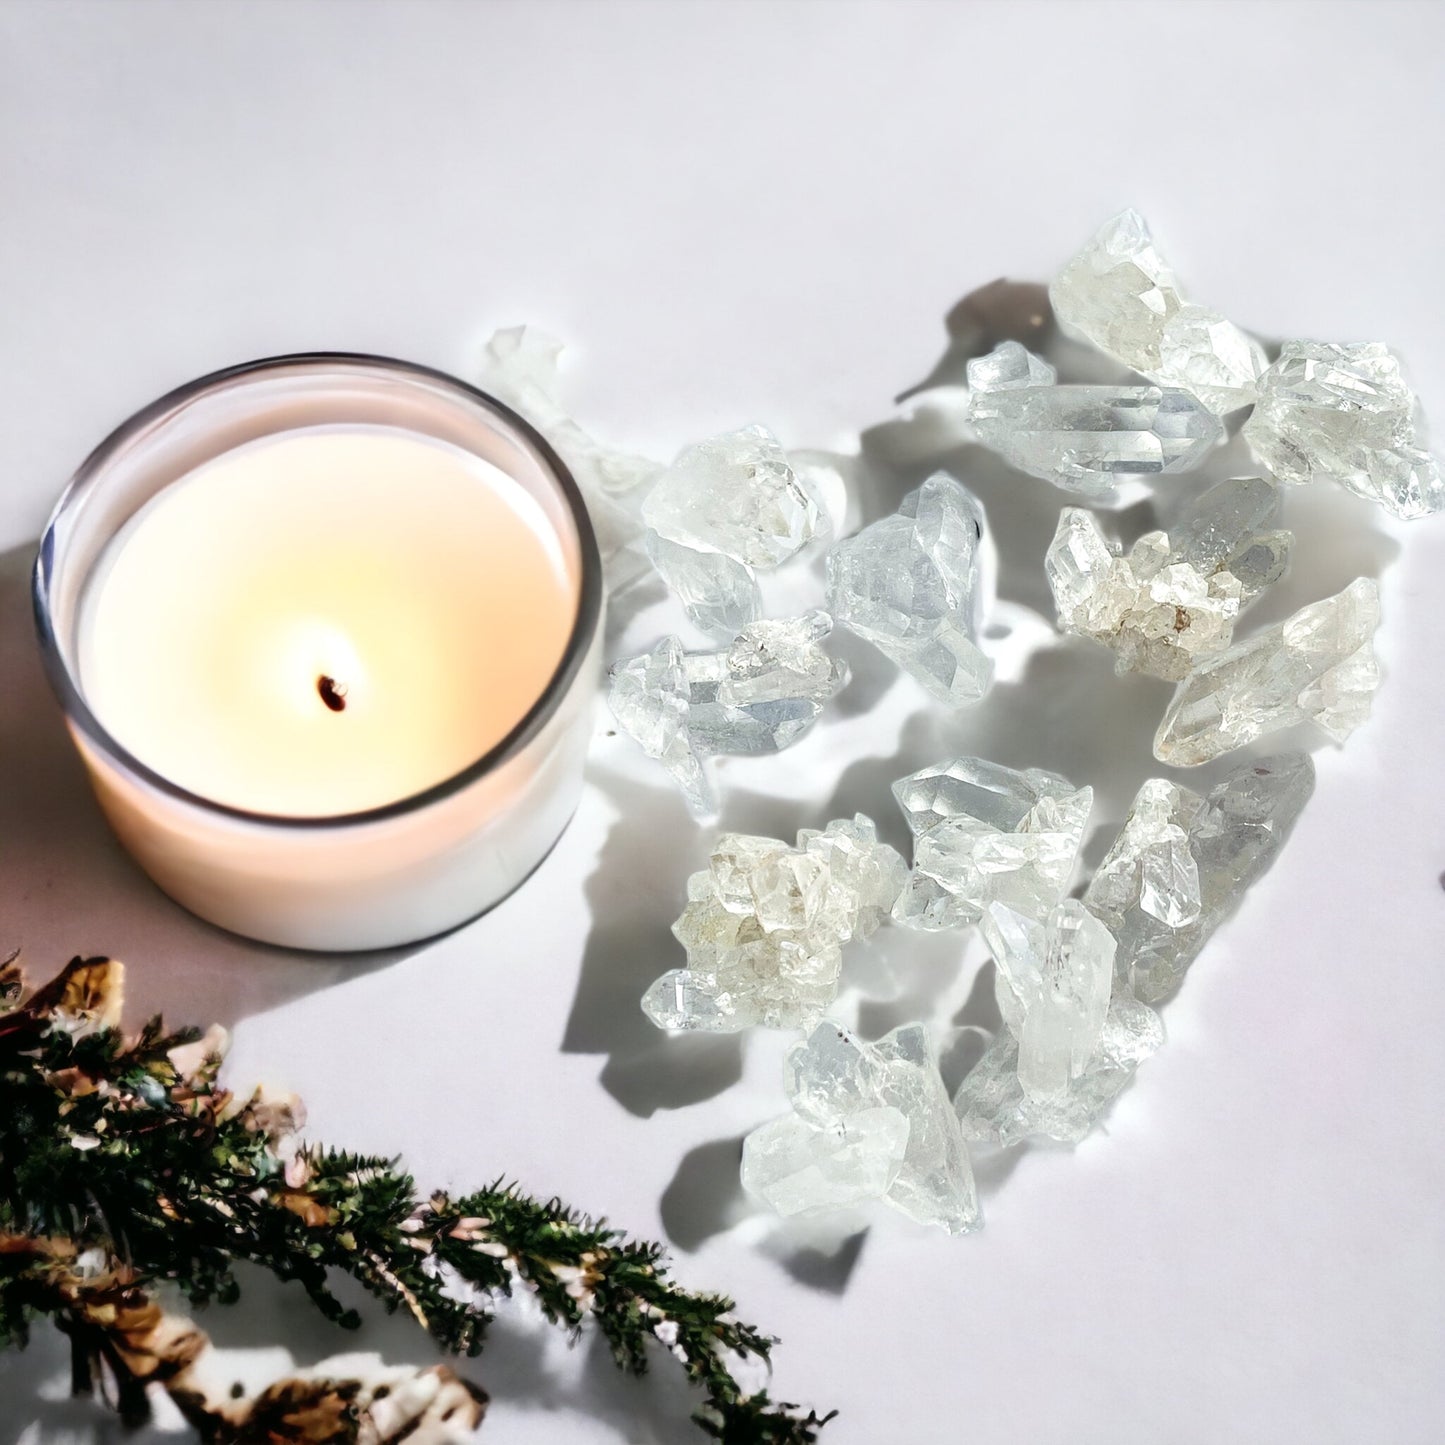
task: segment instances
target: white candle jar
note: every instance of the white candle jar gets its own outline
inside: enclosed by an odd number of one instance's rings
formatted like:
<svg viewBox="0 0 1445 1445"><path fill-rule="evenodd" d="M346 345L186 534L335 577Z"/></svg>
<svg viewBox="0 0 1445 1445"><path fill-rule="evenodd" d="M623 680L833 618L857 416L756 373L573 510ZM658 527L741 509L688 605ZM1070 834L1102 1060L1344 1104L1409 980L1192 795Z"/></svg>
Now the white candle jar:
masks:
<svg viewBox="0 0 1445 1445"><path fill-rule="evenodd" d="M102 808L122 842L164 892L207 921L256 940L309 950L354 951L401 945L444 932L487 910L519 885L551 850L579 800L599 661L603 587L596 541L576 484L550 447L525 421L491 398L441 373L378 357L318 353L265 360L207 376L162 398L121 426L84 463L63 495L43 536L34 576L35 614L45 666ZM408 439L475 469L478 487L502 478L544 540L565 608L554 644L541 655L535 695L522 695L485 749L405 795L355 808L250 809L240 796L209 798L203 785L168 776L164 751L124 745L102 719L106 709L88 691L84 640L94 625L96 593L120 542L174 496L179 484L291 436ZM528 598L515 597L495 615L467 619L481 637L527 617ZM165 600L181 617L192 603L179 589ZM327 677L320 696L333 710L339 703ZM262 598L268 612L284 611L284 602ZM385 592L371 604L385 612Z"/></svg>

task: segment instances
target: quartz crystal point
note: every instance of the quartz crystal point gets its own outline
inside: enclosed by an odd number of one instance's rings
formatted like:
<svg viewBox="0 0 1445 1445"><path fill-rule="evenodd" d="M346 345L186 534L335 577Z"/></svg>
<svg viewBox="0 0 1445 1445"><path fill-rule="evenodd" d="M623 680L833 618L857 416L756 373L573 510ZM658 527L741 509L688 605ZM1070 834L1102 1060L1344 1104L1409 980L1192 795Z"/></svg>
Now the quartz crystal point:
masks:
<svg viewBox="0 0 1445 1445"><path fill-rule="evenodd" d="M1149 779L1140 789L1123 828L1084 893L1084 903L1108 926L1117 943L1115 964L1118 987L1151 1004L1172 995L1213 930L1232 912L1246 889L1269 868L1313 789L1315 770L1307 754L1293 753L1244 763L1230 773L1205 797L1169 780Z"/></svg>
<svg viewBox="0 0 1445 1445"><path fill-rule="evenodd" d="M1064 268L1049 289L1055 315L1066 332L1086 340L1110 356L1162 386L1187 389L1216 416L1253 403L1267 362L1260 344L1218 313L1185 300L1174 272L1158 250L1143 217L1130 209L1111 219Z"/></svg>
<svg viewBox="0 0 1445 1445"><path fill-rule="evenodd" d="M647 555L669 589L678 597L689 620L705 634L719 640L730 638L763 615L761 594L752 568L722 552L693 549L649 531L646 536Z"/></svg>
<svg viewBox="0 0 1445 1445"><path fill-rule="evenodd" d="M1204 494L1172 533L1152 532L1140 537L1126 556L1106 538L1093 514L1080 508L1064 507L1044 564L1062 630L1100 640L1115 651L1117 672L1136 671L1174 681L1182 680L1198 660L1223 651L1232 641L1235 619L1242 608L1286 571L1292 538L1288 531L1262 530L1277 514L1276 488L1261 478L1235 478L1220 483Z"/></svg>
<svg viewBox="0 0 1445 1445"><path fill-rule="evenodd" d="M1037 769L1019 772L982 759L963 758L928 768L894 783L893 791L915 835L914 867L893 909L896 922L926 931L953 928L975 922L992 903L1001 902L1031 917L1043 916L1063 895L1074 867L1093 798L1091 788L1078 789L1059 776Z"/></svg>
<svg viewBox="0 0 1445 1445"><path fill-rule="evenodd" d="M695 550L720 552L752 568L773 568L794 554L816 533L819 517L817 500L797 476L780 444L767 429L755 426L717 436L685 449L648 494L641 512L647 527L667 540Z"/></svg>
<svg viewBox="0 0 1445 1445"><path fill-rule="evenodd" d="M967 413L981 441L1012 466L1066 490L1103 500L1110 498L1120 481L1192 469L1224 434L1221 423L1190 391L1155 386L1052 384L1052 370L1015 342L1003 342L992 355L969 364L970 396Z"/></svg>
<svg viewBox="0 0 1445 1445"><path fill-rule="evenodd" d="M729 834L717 841L707 868L688 878L688 903L672 931L687 951L687 967L667 973L651 986L642 1000L643 1011L661 1029L731 1032L757 1024L772 1027L806 1027L823 1014L836 996L842 948L852 938L869 936L889 912L907 873L899 853L878 841L873 822L860 813L850 820L833 820L824 830L802 829L794 849L778 839Z"/></svg>
<svg viewBox="0 0 1445 1445"><path fill-rule="evenodd" d="M792 744L812 726L828 701L849 681L847 665L830 657L821 645L833 625L827 614L817 610L796 618L762 620L745 627L728 647L718 652L685 653L677 637L664 637L650 653L616 662L609 673L608 703L621 730L634 739L650 757L660 760L677 781L693 814L703 817L715 811L715 800L701 761L704 755L773 753Z"/></svg>
<svg viewBox="0 0 1445 1445"><path fill-rule="evenodd" d="M934 697L956 706L976 702L989 687L993 665L977 645L983 604L982 561L985 516L977 500L953 478L939 471L905 499L898 512L833 545L827 556L827 597L834 616L920 682Z"/></svg>
<svg viewBox="0 0 1445 1445"><path fill-rule="evenodd" d="M1418 430L1418 401L1402 376L1398 358L1382 343L1333 344L1296 340L1283 345L1279 359L1262 377L1259 401L1242 431L1255 456L1283 483L1305 483L1324 478L1334 478L1361 497L1378 502L1397 517L1413 520L1445 508L1445 485L1438 463L1424 447Z"/></svg>
<svg viewBox="0 0 1445 1445"><path fill-rule="evenodd" d="M1161 761L1180 766L1197 766L1272 732L1311 719L1339 743L1366 719L1380 676L1371 641L1379 620L1378 588L1373 579L1360 578L1333 597L1306 606L1281 623L1204 661L1179 685L1156 734L1153 754Z"/></svg>
<svg viewBox="0 0 1445 1445"><path fill-rule="evenodd" d="M609 587L615 595L648 574L648 561L643 544L644 528L638 514L643 499L664 469L661 463L599 443L567 414L558 400L558 372L563 343L534 326L519 326L496 331L484 348L482 374L484 386L530 421L548 440L566 464L586 502L595 529Z"/></svg>
<svg viewBox="0 0 1445 1445"><path fill-rule="evenodd" d="M743 1142L742 1183L750 1193L781 1214L799 1216L880 1198L916 1221L957 1235L978 1228L981 1218L971 1166L958 1119L948 1099L926 1030L919 1024L904 1025L872 1045L825 1020L790 1050L785 1067L785 1085L794 1113L755 1129Z"/></svg>

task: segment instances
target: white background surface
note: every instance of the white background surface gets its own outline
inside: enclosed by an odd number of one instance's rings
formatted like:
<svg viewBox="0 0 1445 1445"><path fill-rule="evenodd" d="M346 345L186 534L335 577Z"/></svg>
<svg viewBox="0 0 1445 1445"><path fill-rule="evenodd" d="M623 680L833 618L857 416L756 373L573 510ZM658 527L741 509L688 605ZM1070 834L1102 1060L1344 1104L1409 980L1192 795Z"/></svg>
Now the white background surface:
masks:
<svg viewBox="0 0 1445 1445"><path fill-rule="evenodd" d="M597 433L662 455L708 431L762 419L794 445L849 449L939 357L946 309L996 274L1043 280L1114 209L1142 207L1197 295L1263 334L1387 339L1403 351L1426 402L1445 417L1445 291L1440 286L1445 10L1436 5L1098 4L37 4L0 0L0 547L0 948L20 943L37 972L77 952L111 952L131 963L133 1008L236 1026L234 1074L297 1088L319 1137L405 1156L423 1181L465 1186L508 1173L673 1244L683 1279L736 1294L742 1314L779 1334L775 1393L844 1412L825 1437L836 1445L888 1442L1434 1442L1445 1436L1445 1185L1440 617L1445 613L1445 521L1392 529L1344 496L1290 498L1303 559L1269 618L1383 566L1385 683L1374 718L1344 753L1320 752L1318 791L1278 866L1211 946L1166 1015L1170 1038L1100 1134L1072 1154L1032 1154L985 1177L986 1231L953 1241L886 1218L830 1261L779 1241L736 1195L736 1139L779 1109L780 1038L666 1041L635 1012L640 988L677 958L666 930L707 840L600 716L588 793L573 827L535 880L487 918L428 949L381 962L299 958L225 938L183 916L148 886L104 833L36 672L23 581L31 543L70 470L115 422L172 385L240 358L313 347L387 352L467 374L492 326L533 319L575 341L575 409ZM887 817L886 780L953 751L1057 768L1100 789L1100 822L1117 820L1142 776L1163 691L1113 682L1106 654L1060 646L1009 674L978 714L952 719L866 660L842 710L785 759L728 767L728 825L784 833L857 806ZM607 1360L507 1326L472 1372L497 1398L483 1437L533 1444L687 1440L681 1391L614 1379ZM912 935L892 942L903 997L862 1005L871 1032L918 1013L946 1027L968 1000L977 954ZM49 1399L63 1353L48 1341L0 1363L0 1441L66 1439L83 1412ZM1058 496L979 475L1017 602L1034 600ZM207 1321L228 1343L269 1344L289 1313L289 1343L308 1359L346 1347L288 1292L257 1285L248 1307ZM364 1339L395 1357L425 1352L391 1321ZM661 608L633 622L628 644L677 623Z"/></svg>

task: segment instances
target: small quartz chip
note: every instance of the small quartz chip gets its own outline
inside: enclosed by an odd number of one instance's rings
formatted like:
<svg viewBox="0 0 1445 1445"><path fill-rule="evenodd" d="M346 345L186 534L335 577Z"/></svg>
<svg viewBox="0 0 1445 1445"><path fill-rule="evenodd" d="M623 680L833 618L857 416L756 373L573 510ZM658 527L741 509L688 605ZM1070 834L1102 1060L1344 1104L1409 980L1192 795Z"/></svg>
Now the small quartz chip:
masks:
<svg viewBox="0 0 1445 1445"><path fill-rule="evenodd" d="M747 1191L784 1216L809 1215L880 1198L916 1221L959 1235L980 1227L981 1217L971 1166L957 1115L950 1104L925 1027L906 1024L872 1045L826 1019L790 1050L785 1066L785 1087L794 1112L755 1129L744 1141L741 1177Z"/></svg>
<svg viewBox="0 0 1445 1445"><path fill-rule="evenodd" d="M1123 828L1083 894L1085 905L1107 925L1117 942L1115 966L1119 986L1146 1003L1157 1003L1172 995L1213 930L1235 909L1246 890L1269 868L1313 790L1314 768L1307 754L1293 753L1243 763L1203 797L1184 786L1162 779L1149 779L1141 786Z"/></svg>
<svg viewBox="0 0 1445 1445"><path fill-rule="evenodd" d="M1177 766L1197 766L1280 729L1311 719L1340 743L1367 718L1380 675L1371 642L1379 620L1378 588L1373 579L1359 578L1335 596L1304 607L1283 622L1203 661L1180 683L1155 736L1154 756Z"/></svg>
<svg viewBox="0 0 1445 1445"><path fill-rule="evenodd" d="M848 666L830 657L821 645L833 626L828 614L817 610L796 618L760 620L745 627L725 650L685 654L677 637L665 637L648 654L616 661L609 673L608 702L621 730L634 739L648 756L661 761L680 786L691 812L702 818L716 812L716 802L701 759L710 754L772 754L792 744L814 724L827 702L848 683Z"/></svg>
<svg viewBox="0 0 1445 1445"><path fill-rule="evenodd" d="M1054 312L1065 332L1090 342L1106 354L1162 386L1186 389L1217 416L1254 403L1267 361L1260 344L1218 313L1185 300L1175 273L1158 250L1144 217L1131 209L1109 220L1064 268L1049 289Z"/></svg>
<svg viewBox="0 0 1445 1445"><path fill-rule="evenodd" d="M822 1015L836 998L843 946L853 938L869 936L889 912L906 876L906 866L897 851L878 841L873 822L861 813L850 820L833 820L824 830L800 830L795 849L773 838L728 833L717 842L706 868L688 878L686 907L672 930L687 952L686 967L662 975L643 996L642 1009L658 1028L734 1032L750 1026L807 1027Z"/></svg>
<svg viewBox="0 0 1445 1445"><path fill-rule="evenodd" d="M1331 478L1402 519L1421 518L1445 508L1445 484L1439 465L1421 443L1418 399L1403 378L1398 358L1382 343L1333 344L1308 341L1285 342L1278 360L1262 377L1259 402L1244 425L1243 434L1256 458L1283 483L1296 484Z"/></svg>
<svg viewBox="0 0 1445 1445"><path fill-rule="evenodd" d="M1275 487L1261 478L1233 478L1206 491L1171 533L1155 531L1140 537L1127 555L1107 539L1093 514L1081 508L1064 507L1044 564L1062 630L1098 640L1115 650L1117 672L1136 671L1174 681L1182 680L1197 661L1228 648L1239 611L1286 571L1293 534L1267 528L1279 509Z"/></svg>
<svg viewBox="0 0 1445 1445"><path fill-rule="evenodd" d="M961 758L922 770L893 784L893 791L915 836L914 866L894 908L894 920L913 929L942 930L977 922L990 905L999 901L1033 918L1043 916L1064 894L1075 863L1092 802L1091 788L1078 789L1058 775L1035 769L1020 772L983 759Z"/></svg>
<svg viewBox="0 0 1445 1445"><path fill-rule="evenodd" d="M978 701L988 688L994 667L977 643L984 602L981 557L984 540L984 514L975 497L951 477L939 471L905 499L898 512L833 545L826 561L828 605L837 620L871 643L940 700L958 706Z"/></svg>
<svg viewBox="0 0 1445 1445"><path fill-rule="evenodd" d="M1102 501L1110 500L1120 482L1194 468L1223 435L1222 424L1193 393L1177 388L1130 385L1053 385L1051 368L1010 340L989 356L970 363L968 415L981 441L1015 468L1067 490Z"/></svg>

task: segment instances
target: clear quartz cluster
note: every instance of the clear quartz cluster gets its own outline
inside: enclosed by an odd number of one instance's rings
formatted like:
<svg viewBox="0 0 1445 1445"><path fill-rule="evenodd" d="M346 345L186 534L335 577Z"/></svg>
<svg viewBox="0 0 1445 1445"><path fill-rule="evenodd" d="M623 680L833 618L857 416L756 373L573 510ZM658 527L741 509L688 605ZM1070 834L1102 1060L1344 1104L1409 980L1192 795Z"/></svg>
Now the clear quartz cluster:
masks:
<svg viewBox="0 0 1445 1445"><path fill-rule="evenodd" d="M1053 368L1014 341L1003 341L992 354L968 363L968 416L980 440L1015 468L1067 490L1102 501L1111 500L1120 482L1163 473L1183 472L1197 465L1223 435L1222 423L1192 393L1178 388L1132 385L1057 385Z"/></svg>
<svg viewBox="0 0 1445 1445"><path fill-rule="evenodd" d="M984 513L974 496L948 474L939 471L905 499L898 512L874 523L831 547L826 562L828 606L838 621L879 649L941 701L957 706L978 701L991 683L993 666L977 644L984 601Z"/></svg>
<svg viewBox="0 0 1445 1445"><path fill-rule="evenodd" d="M699 817L716 812L715 798L702 761L706 755L774 753L790 745L811 727L828 701L848 683L847 665L832 658L821 645L833 626L828 614L816 610L800 617L757 621L749 625L722 651L687 653L675 636L664 637L650 652L615 662L609 673L608 702L620 729L636 741L647 755L662 762L682 790L690 810Z"/></svg>
<svg viewBox="0 0 1445 1445"><path fill-rule="evenodd" d="M1115 651L1117 672L1136 671L1173 681L1181 681L1198 661L1228 648L1239 612L1286 571L1293 534L1271 528L1279 507L1275 487L1256 477L1228 479L1205 492L1171 532L1154 531L1139 538L1127 555L1107 539L1093 513L1080 508L1064 507L1044 564L1062 630L1102 641Z"/></svg>
<svg viewBox="0 0 1445 1445"><path fill-rule="evenodd" d="M1270 866L1314 788L1314 768L1307 754L1293 753L1242 763L1205 796L1168 780L1153 778L1142 784L1119 835L1088 885L1083 902L1108 926L1116 941L1115 972L1120 986L1145 1003L1156 1003L1173 994L1211 933L1230 914L1244 893Z"/></svg>
<svg viewBox="0 0 1445 1445"><path fill-rule="evenodd" d="M484 346L481 378L485 387L520 413L546 437L567 466L584 497L596 532L609 588L616 594L644 577L649 569L640 512L643 500L664 469L661 463L600 443L573 420L558 399L558 373L563 343L536 327L520 326L498 330Z"/></svg>
<svg viewBox="0 0 1445 1445"><path fill-rule="evenodd" d="M1340 743L1368 716L1380 673L1373 649L1373 636L1379 621L1378 587L1372 578L1360 578L1336 595L1304 607L1280 623L1205 660L1180 683L1155 736L1154 753L1158 760L1180 766L1196 766L1292 724L1312 721Z"/></svg>
<svg viewBox="0 0 1445 1445"><path fill-rule="evenodd" d="M716 436L685 449L655 483L642 505L649 557L696 627L714 636L729 636L761 616L761 597L754 571L772 569L799 551L819 530L820 508L813 490L792 466L782 446L767 429L755 426Z"/></svg>
<svg viewBox="0 0 1445 1445"><path fill-rule="evenodd" d="M1421 518L1445 508L1445 483L1438 463L1421 444L1418 399L1403 378L1398 358L1382 343L1335 344L1294 340L1283 345L1279 359L1262 377L1259 400L1242 431L1254 454L1282 483L1305 483L1330 477L1403 519Z"/></svg>
<svg viewBox="0 0 1445 1445"><path fill-rule="evenodd" d="M873 822L861 814L850 820L835 820L822 830L802 829L793 848L774 838L724 834L713 850L707 867L688 878L686 907L672 930L687 952L686 967L665 973L647 990L642 1010L659 1029L733 1032L750 1026L807 1027L824 1013L836 997L843 946L853 938L870 936L889 912L906 875L906 866L897 851L878 841Z"/></svg>
<svg viewBox="0 0 1445 1445"><path fill-rule="evenodd" d="M1159 251L1143 217L1131 209L1109 220L1065 267L1049 288L1053 311L1063 328L1161 386L1186 389L1216 416L1254 403L1267 359L1258 343L1218 313L1185 300L1175 273Z"/></svg>
<svg viewBox="0 0 1445 1445"><path fill-rule="evenodd" d="M1058 775L1037 769L1017 771L983 759L965 757L924 769L895 783L892 789L915 837L913 869L893 909L895 921L912 928L937 931L976 923L992 904L1003 904L1027 917L1041 917L1063 896L1074 866L1093 799L1091 788L1078 789Z"/></svg>
<svg viewBox="0 0 1445 1445"><path fill-rule="evenodd" d="M790 1050L785 1067L785 1086L793 1112L756 1128L744 1141L741 1180L749 1192L783 1216L805 1215L882 1199L917 1222L959 1234L979 1228L981 1217L970 1161L958 1118L950 1104L927 1033L922 1024L903 1025L872 1045L826 1019Z"/></svg>

